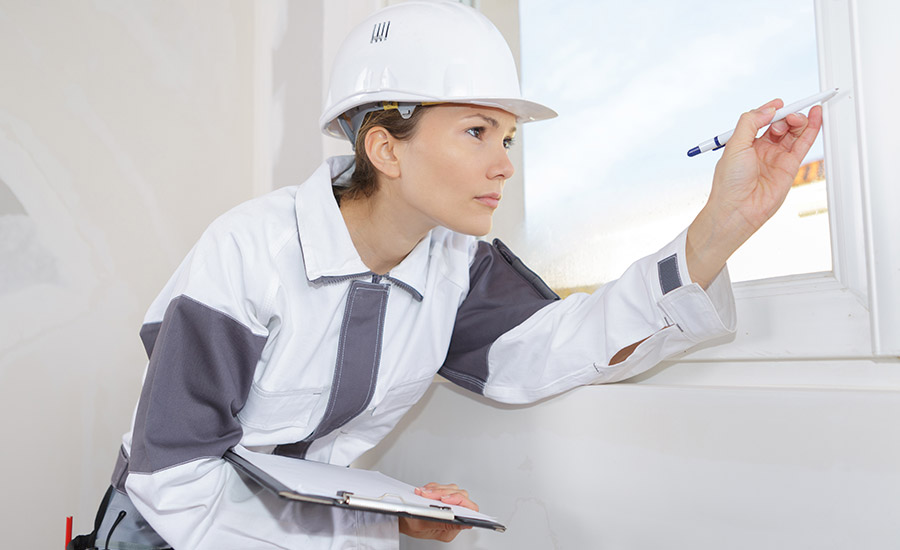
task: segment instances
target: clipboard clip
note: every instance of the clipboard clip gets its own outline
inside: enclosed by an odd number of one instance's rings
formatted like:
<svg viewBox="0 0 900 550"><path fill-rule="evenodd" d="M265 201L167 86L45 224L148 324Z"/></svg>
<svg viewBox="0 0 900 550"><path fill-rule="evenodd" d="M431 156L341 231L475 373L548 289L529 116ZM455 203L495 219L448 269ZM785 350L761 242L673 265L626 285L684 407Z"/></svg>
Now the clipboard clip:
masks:
<svg viewBox="0 0 900 550"><path fill-rule="evenodd" d="M454 521L456 517L449 507L434 505L427 507L406 503L401 496L394 494L385 494L378 497L360 497L349 491L338 491L337 496L343 504L375 511L414 514L420 516L449 521Z"/></svg>
<svg viewBox="0 0 900 550"><path fill-rule="evenodd" d="M406 504L406 502L400 495L389 493L384 494L379 497L366 497L356 496L352 491L338 491L337 496L343 502L348 504L350 500L359 501L390 502L395 502L399 504Z"/></svg>

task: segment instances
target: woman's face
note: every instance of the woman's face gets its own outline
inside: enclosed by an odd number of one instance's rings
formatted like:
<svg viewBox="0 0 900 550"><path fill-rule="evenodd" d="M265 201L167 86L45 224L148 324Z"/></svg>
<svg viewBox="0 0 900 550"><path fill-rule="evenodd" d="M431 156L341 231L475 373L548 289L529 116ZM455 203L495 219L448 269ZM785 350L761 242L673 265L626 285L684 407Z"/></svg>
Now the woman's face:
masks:
<svg viewBox="0 0 900 550"><path fill-rule="evenodd" d="M415 217L410 222L424 224L428 229L440 225L461 233L479 236L487 234L491 230L492 214L500 202L505 181L512 176L514 169L508 157L508 151L516 131L516 116L500 109L470 105L445 104L432 107L422 114L412 138L395 145L395 154L399 162L400 177L387 185L394 185L395 197L403 202L403 208L409 216Z"/></svg>

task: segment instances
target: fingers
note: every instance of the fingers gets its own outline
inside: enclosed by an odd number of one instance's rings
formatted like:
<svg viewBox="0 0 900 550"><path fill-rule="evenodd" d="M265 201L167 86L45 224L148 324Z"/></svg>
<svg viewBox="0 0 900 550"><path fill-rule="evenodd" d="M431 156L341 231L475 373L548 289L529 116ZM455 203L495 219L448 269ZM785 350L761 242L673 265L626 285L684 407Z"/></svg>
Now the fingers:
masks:
<svg viewBox="0 0 900 550"><path fill-rule="evenodd" d="M769 139L774 142L778 142L788 134L795 138L799 137L807 126L808 120L806 116L800 113L794 113L787 115L784 119L774 122L769 129Z"/></svg>
<svg viewBox="0 0 900 550"><path fill-rule="evenodd" d="M415 489L415 493L421 496L435 500L439 500L444 503L461 506L477 511L479 510L478 505L469 499L469 495L467 491L459 488L456 484L443 485L435 483L429 483L422 487Z"/></svg>
<svg viewBox="0 0 900 550"><path fill-rule="evenodd" d="M770 126L770 132L774 141L778 140L786 134L790 128L790 126L786 120L777 121ZM786 118L790 119L793 115L790 115Z"/></svg>
<svg viewBox="0 0 900 550"><path fill-rule="evenodd" d="M802 158L810 148L817 135L822 123L822 106L814 106L810 111L808 116L798 113L790 114L783 119L772 124L769 129L763 137L773 144L778 144L785 150L789 151L794 155L798 155Z"/></svg>
<svg viewBox="0 0 900 550"><path fill-rule="evenodd" d="M798 113L788 114L784 119L774 122L765 133L762 138L773 144L780 144L782 148L790 151L795 141L802 135L808 124L808 120L806 116Z"/></svg>
<svg viewBox="0 0 900 550"><path fill-rule="evenodd" d="M467 496L460 493L454 493L452 494L445 495L440 498L442 503L460 506L477 511L479 509L478 505L470 500Z"/></svg>
<svg viewBox="0 0 900 550"><path fill-rule="evenodd" d="M416 538L423 539L436 540L444 542L451 542L463 530L471 529L471 527L434 521L409 518L400 518L400 532L405 535Z"/></svg>
<svg viewBox="0 0 900 550"><path fill-rule="evenodd" d="M805 124L801 127L792 128L790 134L796 136L796 140L792 145L792 151L799 155L801 158L805 156L815 140L821 128L823 120L822 107L818 105L811 108L807 117L799 116L803 117Z"/></svg>
<svg viewBox="0 0 900 550"><path fill-rule="evenodd" d="M784 106L784 102L779 98L771 100L763 105L756 109L757 111L765 109L772 108L776 110Z"/></svg>
<svg viewBox="0 0 900 550"><path fill-rule="evenodd" d="M416 493L429 498L440 499L440 497L446 494L461 493L468 497L468 491L461 489L455 484L440 484L432 482L416 489Z"/></svg>
<svg viewBox="0 0 900 550"><path fill-rule="evenodd" d="M416 490L421 492L425 497L438 499L445 494L460 493L468 497L468 491L461 489L455 484L440 484L431 482Z"/></svg>
<svg viewBox="0 0 900 550"><path fill-rule="evenodd" d="M744 113L740 118L732 136L729 140L728 145L733 150L738 150L751 147L760 129L769 123L774 116L775 111L783 106L783 101L780 99L774 99L754 110Z"/></svg>

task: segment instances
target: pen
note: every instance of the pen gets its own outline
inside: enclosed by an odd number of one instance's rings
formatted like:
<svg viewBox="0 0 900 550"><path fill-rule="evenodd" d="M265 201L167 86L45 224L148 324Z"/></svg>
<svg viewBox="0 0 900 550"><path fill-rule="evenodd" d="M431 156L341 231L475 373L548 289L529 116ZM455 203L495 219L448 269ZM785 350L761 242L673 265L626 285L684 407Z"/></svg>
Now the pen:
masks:
<svg viewBox="0 0 900 550"><path fill-rule="evenodd" d="M817 103L823 103L837 94L839 89L835 88L824 92L821 92L790 104L776 111L774 117L769 124L771 124L784 118L789 114L796 113ZM692 157L704 152L711 150L716 150L724 146L732 135L734 131L734 128L713 138L704 142L688 151L688 156Z"/></svg>

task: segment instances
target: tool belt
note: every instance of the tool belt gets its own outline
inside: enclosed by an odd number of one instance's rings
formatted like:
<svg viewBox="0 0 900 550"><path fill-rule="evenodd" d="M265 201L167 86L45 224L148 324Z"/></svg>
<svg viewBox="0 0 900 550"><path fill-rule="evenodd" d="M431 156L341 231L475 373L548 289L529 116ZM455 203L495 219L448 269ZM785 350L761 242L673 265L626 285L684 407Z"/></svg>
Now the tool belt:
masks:
<svg viewBox="0 0 900 550"><path fill-rule="evenodd" d="M127 495L110 486L100 504L94 523L94 529L91 533L73 538L65 550L171 550L170 546L160 537L139 513Z"/></svg>

